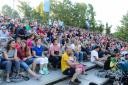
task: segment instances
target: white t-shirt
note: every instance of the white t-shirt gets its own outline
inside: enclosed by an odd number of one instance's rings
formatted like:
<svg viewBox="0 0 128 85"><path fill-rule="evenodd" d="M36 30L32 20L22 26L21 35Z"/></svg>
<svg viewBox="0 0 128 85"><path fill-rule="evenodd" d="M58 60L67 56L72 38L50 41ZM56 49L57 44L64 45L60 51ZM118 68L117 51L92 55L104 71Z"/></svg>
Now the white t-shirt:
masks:
<svg viewBox="0 0 128 85"><path fill-rule="evenodd" d="M9 36L9 34L6 30L5 34L1 29L0 31L0 38L8 38Z"/></svg>
<svg viewBox="0 0 128 85"><path fill-rule="evenodd" d="M72 50L75 50L75 45L73 44L71 44L70 47Z"/></svg>
<svg viewBox="0 0 128 85"><path fill-rule="evenodd" d="M98 58L98 52L96 50L92 50L91 53L91 62L97 61L96 60L95 58Z"/></svg>

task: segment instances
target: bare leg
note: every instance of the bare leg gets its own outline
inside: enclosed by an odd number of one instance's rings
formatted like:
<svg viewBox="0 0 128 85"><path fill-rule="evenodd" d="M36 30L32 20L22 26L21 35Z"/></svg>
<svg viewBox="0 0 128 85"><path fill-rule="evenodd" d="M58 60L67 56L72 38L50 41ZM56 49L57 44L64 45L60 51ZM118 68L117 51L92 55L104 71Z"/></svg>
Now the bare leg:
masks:
<svg viewBox="0 0 128 85"><path fill-rule="evenodd" d="M32 67L32 69L35 73L35 69L37 64L34 62L33 61Z"/></svg>
<svg viewBox="0 0 128 85"><path fill-rule="evenodd" d="M76 72L71 79L72 83L73 82L76 80L74 79L78 79L77 78L81 72L80 71L79 69L76 69Z"/></svg>

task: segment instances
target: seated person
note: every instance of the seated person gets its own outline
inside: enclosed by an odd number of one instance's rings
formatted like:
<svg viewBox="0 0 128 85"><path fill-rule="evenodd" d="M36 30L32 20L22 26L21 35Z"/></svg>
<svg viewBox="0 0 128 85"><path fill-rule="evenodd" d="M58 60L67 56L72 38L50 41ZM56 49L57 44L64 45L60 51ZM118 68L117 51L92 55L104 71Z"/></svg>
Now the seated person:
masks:
<svg viewBox="0 0 128 85"><path fill-rule="evenodd" d="M34 40L35 36L34 34L31 34L27 40L26 43L27 41L27 46L31 49L34 44Z"/></svg>
<svg viewBox="0 0 128 85"><path fill-rule="evenodd" d="M53 43L50 47L50 51L49 49L50 53L50 55L49 60L54 68L60 67L61 55L61 51L60 46L57 41L57 39L55 39L54 38Z"/></svg>
<svg viewBox="0 0 128 85"><path fill-rule="evenodd" d="M95 46L94 48L95 49L91 51L91 62L94 63L99 66L102 67L104 66L104 61L108 58L104 57L100 58L99 59L98 52L100 49L100 47L99 46Z"/></svg>
<svg viewBox="0 0 128 85"><path fill-rule="evenodd" d="M81 48L80 41L76 41L75 44L75 48L74 52L75 50L75 55L77 59L79 62L83 62L83 58L84 60L83 55L83 51L82 53Z"/></svg>
<svg viewBox="0 0 128 85"><path fill-rule="evenodd" d="M36 73L31 70L29 66L30 65L33 63L35 58L33 56L32 58L31 52L29 46L28 48L25 40L22 40L21 43L21 47L19 48L18 49L17 53L18 57L20 60L20 64L23 69L26 69L24 70L31 74L34 78L38 79L39 77Z"/></svg>
<svg viewBox="0 0 128 85"><path fill-rule="evenodd" d="M26 33L27 33L25 29L26 29L24 26L22 27L20 27L17 33L19 35L16 35L22 39L26 39Z"/></svg>
<svg viewBox="0 0 128 85"><path fill-rule="evenodd" d="M37 64L40 64L40 68L39 73L43 75L44 74L48 75L46 74L50 73L48 71L47 65L48 63L48 59L45 55L44 57L44 53L45 47L42 45L41 38L37 38L35 41L35 45L36 44L32 49L33 56L35 57L35 61L33 63L33 71L35 71L35 68Z"/></svg>
<svg viewBox="0 0 128 85"><path fill-rule="evenodd" d="M6 81L9 82L10 82L10 78L8 77L10 77L11 69L14 65L16 68L15 70L17 71L17 74L19 74L20 67L20 63L18 58L17 55L17 50L15 48L15 40L10 40L7 45L7 47L5 51L3 51L3 58L1 63L3 67L4 66L5 66L6 74Z"/></svg>
<svg viewBox="0 0 128 85"><path fill-rule="evenodd" d="M81 69L75 67L73 67L79 63L77 62L72 62L70 59L70 55L71 57L73 52L72 49L68 48L67 48L65 53L62 55L61 64L61 70L64 75L67 75L72 77L70 81L70 85L77 85L82 82L78 80L78 77L81 73Z"/></svg>
<svg viewBox="0 0 128 85"><path fill-rule="evenodd" d="M15 47L16 49L20 48L20 44L21 40L18 36L16 39L16 43Z"/></svg>

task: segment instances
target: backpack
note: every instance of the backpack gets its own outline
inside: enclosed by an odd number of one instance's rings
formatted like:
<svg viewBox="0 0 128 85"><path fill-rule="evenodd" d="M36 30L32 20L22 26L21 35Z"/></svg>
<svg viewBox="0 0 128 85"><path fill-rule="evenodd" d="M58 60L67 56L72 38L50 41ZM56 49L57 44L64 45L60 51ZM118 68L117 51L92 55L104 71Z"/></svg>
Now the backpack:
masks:
<svg viewBox="0 0 128 85"><path fill-rule="evenodd" d="M118 65L119 69L121 69L123 71L121 72L128 73L128 62L124 61L125 62L120 62Z"/></svg>
<svg viewBox="0 0 128 85"><path fill-rule="evenodd" d="M108 57L104 64L104 70L110 70L111 69L110 64L111 61L111 57Z"/></svg>

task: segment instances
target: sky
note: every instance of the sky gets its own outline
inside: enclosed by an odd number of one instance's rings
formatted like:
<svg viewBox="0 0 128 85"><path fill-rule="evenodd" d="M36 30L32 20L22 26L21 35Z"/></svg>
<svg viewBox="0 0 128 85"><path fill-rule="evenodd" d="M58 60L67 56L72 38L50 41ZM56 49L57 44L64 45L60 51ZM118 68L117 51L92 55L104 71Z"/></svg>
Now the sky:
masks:
<svg viewBox="0 0 128 85"><path fill-rule="evenodd" d="M121 20L123 15L125 15L128 11L128 4L127 6L128 0L70 0L74 3L77 2L81 3L85 3L89 4L88 3L92 4L96 13L96 20L99 20L103 22L104 25L107 21L110 25L111 25L113 26L111 30L113 32L117 31L116 30L116 28L115 30L116 26L120 25L120 20ZM18 4L18 0L14 0L15 2L15 4L13 5L13 0L0 0L0 10L3 5L7 4L12 7L14 6L14 7L16 10L16 5ZM29 4L33 7L37 6L41 1L44 1L42 0L19 0L22 1L27 1L31 3Z"/></svg>

